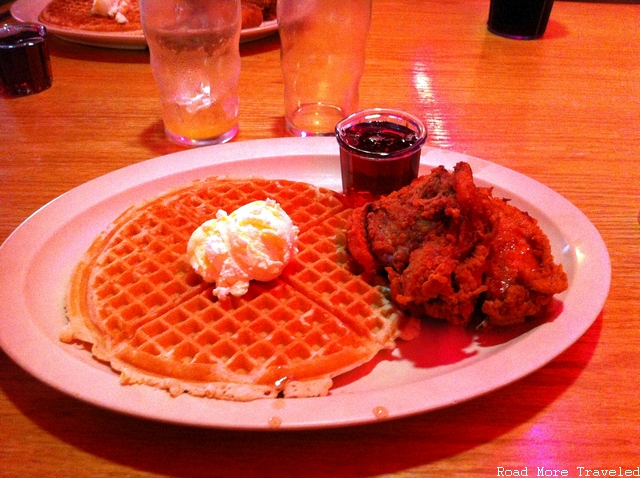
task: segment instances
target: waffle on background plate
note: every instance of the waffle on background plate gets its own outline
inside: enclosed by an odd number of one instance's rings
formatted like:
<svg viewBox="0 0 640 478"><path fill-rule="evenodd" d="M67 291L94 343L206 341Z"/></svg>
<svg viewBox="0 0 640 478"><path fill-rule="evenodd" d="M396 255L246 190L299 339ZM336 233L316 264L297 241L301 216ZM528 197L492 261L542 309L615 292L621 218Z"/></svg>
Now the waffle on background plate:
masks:
<svg viewBox="0 0 640 478"><path fill-rule="evenodd" d="M53 0L45 6L38 18L44 25L67 29L106 33L129 32L142 32L139 4L138 0L129 0L127 9L123 13L129 22L121 24L112 18L92 14L93 0Z"/></svg>
<svg viewBox="0 0 640 478"><path fill-rule="evenodd" d="M65 342L79 340L91 344L93 355L120 373L123 384L141 383L166 389L174 396L186 392L192 395L243 401L260 398L326 396L334 377L371 360L382 349L393 348L406 320L386 296L386 289L369 280L346 250L346 226L351 213L337 193L303 183L280 180L237 180L210 178L173 191L126 211L96 240L74 272L68 294L67 311L69 322L60 337ZM270 198L276 200L299 228L298 253L278 279L268 282L252 282L247 295L220 301L212 295L213 284L203 282L191 267L186 256L187 243L193 231L220 209L230 212L247 203Z"/></svg>
<svg viewBox="0 0 640 478"><path fill-rule="evenodd" d="M77 30L108 33L127 32L142 32L139 4L139 0L128 0L126 10L122 13L127 17L128 23L118 23L112 18L92 14L93 0L51 0L39 15L39 20L46 25L61 28ZM257 28L265 21L274 20L277 0L242 0L242 28Z"/></svg>

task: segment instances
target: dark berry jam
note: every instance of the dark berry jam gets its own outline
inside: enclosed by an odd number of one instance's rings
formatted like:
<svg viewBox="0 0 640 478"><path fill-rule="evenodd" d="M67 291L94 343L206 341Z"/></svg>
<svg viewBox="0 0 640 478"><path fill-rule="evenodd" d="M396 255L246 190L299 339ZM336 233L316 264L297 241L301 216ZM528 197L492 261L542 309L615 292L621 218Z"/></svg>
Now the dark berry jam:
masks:
<svg viewBox="0 0 640 478"><path fill-rule="evenodd" d="M47 46L45 38L44 27L20 25L16 26L8 25L0 29L0 96L9 97L26 95L43 91L51 86L51 71Z"/></svg>
<svg viewBox="0 0 640 478"><path fill-rule="evenodd" d="M417 177L420 159L420 147L423 141L414 130L402 124L381 120L353 124L340 132L342 180L344 193L354 207L404 187Z"/></svg>
<svg viewBox="0 0 640 478"><path fill-rule="evenodd" d="M395 153L411 147L417 140L417 136L415 132L406 126L386 121L372 121L374 122L356 124L346 129L342 139L348 145L365 153Z"/></svg>

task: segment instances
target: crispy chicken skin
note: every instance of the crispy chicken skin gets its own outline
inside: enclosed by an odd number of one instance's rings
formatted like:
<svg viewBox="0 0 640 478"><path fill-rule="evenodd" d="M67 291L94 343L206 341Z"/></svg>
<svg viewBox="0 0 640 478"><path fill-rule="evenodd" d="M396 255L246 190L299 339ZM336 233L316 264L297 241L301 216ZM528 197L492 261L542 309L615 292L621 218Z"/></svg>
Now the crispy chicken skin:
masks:
<svg viewBox="0 0 640 478"><path fill-rule="evenodd" d="M539 228L536 220L500 199L493 198L491 215L490 219L494 232L491 244L491 250L484 282L487 288L486 296L481 309L490 319L490 323L497 325L507 325L514 322L521 322L527 317L536 315L551 303L553 295L568 289L568 280L562 266L554 263L548 238Z"/></svg>
<svg viewBox="0 0 640 478"><path fill-rule="evenodd" d="M567 277L561 266L554 263L548 239L533 218L499 198L493 197L490 189L475 187L470 166L462 161L451 174L442 166L436 168L428 175L420 177L407 187L354 210L348 232L348 245L351 253L367 272L386 273L389 279L392 297L400 305L416 316L426 315L464 326L478 316L487 325L506 325L521 322L544 311L551 302L553 295L567 289Z"/></svg>
<svg viewBox="0 0 640 478"><path fill-rule="evenodd" d="M451 175L442 167L433 170L431 175L418 177L411 185L377 201L365 205L353 211L352 224L348 232L349 247L352 254L365 268L369 272L374 272L391 266L395 271L400 272L408 265L410 254L422 245L427 235L434 229L443 230L445 226L444 211L450 206L456 204L455 191L451 182Z"/></svg>

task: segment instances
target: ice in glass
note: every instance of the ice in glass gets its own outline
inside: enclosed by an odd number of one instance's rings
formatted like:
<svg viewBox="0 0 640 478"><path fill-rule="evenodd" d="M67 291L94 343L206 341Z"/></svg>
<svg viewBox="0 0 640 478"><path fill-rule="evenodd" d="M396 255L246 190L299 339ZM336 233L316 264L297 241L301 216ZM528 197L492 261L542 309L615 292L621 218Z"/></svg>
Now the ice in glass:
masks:
<svg viewBox="0 0 640 478"><path fill-rule="evenodd" d="M239 108L238 85L240 70L239 37L241 25L240 0L191 0L187 2L176 0L141 0L141 14L144 32L149 46L152 71L160 92L163 119L167 135L176 142L195 146L226 142L235 136L238 128L238 112Z"/></svg>

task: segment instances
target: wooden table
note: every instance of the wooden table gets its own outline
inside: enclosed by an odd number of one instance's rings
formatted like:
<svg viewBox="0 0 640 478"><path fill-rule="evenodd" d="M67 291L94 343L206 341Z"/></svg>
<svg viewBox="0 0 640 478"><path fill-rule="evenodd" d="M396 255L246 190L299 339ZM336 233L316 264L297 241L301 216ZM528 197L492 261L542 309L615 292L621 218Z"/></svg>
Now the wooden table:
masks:
<svg viewBox="0 0 640 478"><path fill-rule="evenodd" d="M545 37L535 41L515 41L494 36L486 31L488 0L444 1L375 0L365 73L361 85L361 107L390 106L414 112L427 121L430 146L466 153L511 168L547 185L581 209L601 233L611 256L613 277L608 300L592 327L571 347L545 367L512 384L466 403L408 418L341 429L273 433L196 429L130 418L77 401L37 381L0 351L0 477L54 476L177 476L181 477L238 476L499 476L500 467L536 476L538 469L567 471L567 476L588 476L589 469L640 470L640 223L640 5L557 2ZM120 51L78 45L52 38L53 88L34 96L0 100L0 242L40 206L80 184L121 167L183 149L165 139L147 51ZM234 142L285 136L278 36L242 46L240 131Z"/></svg>

